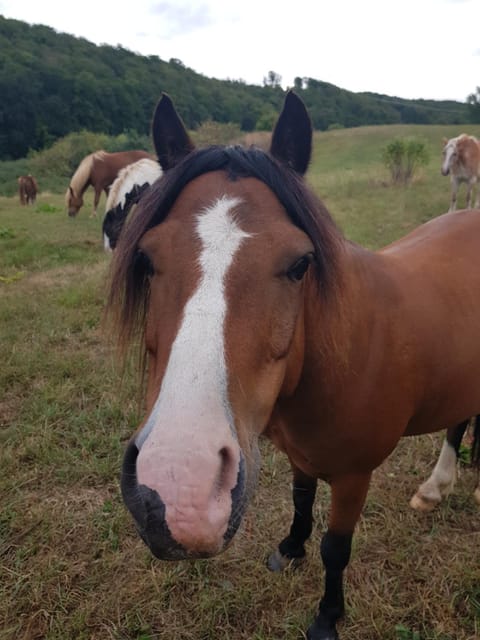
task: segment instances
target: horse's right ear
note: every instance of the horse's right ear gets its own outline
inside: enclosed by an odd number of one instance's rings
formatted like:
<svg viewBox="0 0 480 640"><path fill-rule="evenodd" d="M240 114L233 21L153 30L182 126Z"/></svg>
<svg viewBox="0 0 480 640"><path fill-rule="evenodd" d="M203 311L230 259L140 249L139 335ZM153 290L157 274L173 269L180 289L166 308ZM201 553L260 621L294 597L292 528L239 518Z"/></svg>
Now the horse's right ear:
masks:
<svg viewBox="0 0 480 640"><path fill-rule="evenodd" d="M163 93L161 98L156 107L154 114L152 125L152 132L153 140L159 163L163 170L167 170L173 167L187 155L194 150L195 146L189 136L182 120L176 111L172 101L168 95Z"/></svg>

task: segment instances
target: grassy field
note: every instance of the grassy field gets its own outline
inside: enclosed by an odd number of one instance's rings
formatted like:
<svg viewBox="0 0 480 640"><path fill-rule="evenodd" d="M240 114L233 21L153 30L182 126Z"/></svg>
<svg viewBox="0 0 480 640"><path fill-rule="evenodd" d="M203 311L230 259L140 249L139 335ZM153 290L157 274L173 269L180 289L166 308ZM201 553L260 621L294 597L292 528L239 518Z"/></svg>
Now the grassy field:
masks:
<svg viewBox="0 0 480 640"><path fill-rule="evenodd" d="M120 498L119 477L122 453L138 419L138 388L133 367L121 380L109 333L101 322L109 260L101 245L101 219L88 219L92 194L76 220L66 217L62 195L43 192L34 207L20 207L16 198L0 198L0 628L0 640L66 639L171 640L298 640L310 622L322 591L323 573L317 548L328 510L328 487L321 486L315 508L315 529L308 547L310 561L297 571L274 576L265 569L265 558L288 530L292 514L289 467L284 457L264 442L260 485L240 532L228 552L214 560L172 564L155 561L138 537ZM346 620L340 625L341 640L472 640L480 638L480 510L472 500L476 475L464 465L454 494L432 514L420 515L409 509L408 500L430 471L440 448L441 434L402 441L390 458L375 472L367 503L356 533L351 563L346 572ZM441 137L461 133L453 127L385 127L316 133L314 159L307 179L327 204L347 236L373 249L391 241L419 224L447 210L450 192L449 180L440 176ZM424 139L432 159L409 187L392 187L381 161L381 148L395 136L412 134ZM480 135L480 127L468 131Z"/></svg>

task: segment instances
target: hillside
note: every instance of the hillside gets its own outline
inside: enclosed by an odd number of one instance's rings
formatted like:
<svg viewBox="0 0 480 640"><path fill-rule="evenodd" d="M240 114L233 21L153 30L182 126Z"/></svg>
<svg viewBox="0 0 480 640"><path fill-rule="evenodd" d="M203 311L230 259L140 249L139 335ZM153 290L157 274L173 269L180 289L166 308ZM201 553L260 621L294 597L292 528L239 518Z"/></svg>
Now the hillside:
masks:
<svg viewBox="0 0 480 640"><path fill-rule="evenodd" d="M241 81L222 81L206 77L186 67L178 60L163 61L157 56L140 56L121 47L100 46L41 25L32 25L0 16L0 125L0 160L24 158L30 149L43 149L67 134L82 130L117 135L127 131L134 131L141 135L148 134L153 109L162 91L172 94L188 128L195 129L207 120L236 123L243 131L269 129L283 101L284 91L273 83L267 86L248 85ZM454 124L468 121L467 104L454 102L414 101L368 93L353 93L316 79L297 77L294 86L309 108L315 129L397 123Z"/></svg>

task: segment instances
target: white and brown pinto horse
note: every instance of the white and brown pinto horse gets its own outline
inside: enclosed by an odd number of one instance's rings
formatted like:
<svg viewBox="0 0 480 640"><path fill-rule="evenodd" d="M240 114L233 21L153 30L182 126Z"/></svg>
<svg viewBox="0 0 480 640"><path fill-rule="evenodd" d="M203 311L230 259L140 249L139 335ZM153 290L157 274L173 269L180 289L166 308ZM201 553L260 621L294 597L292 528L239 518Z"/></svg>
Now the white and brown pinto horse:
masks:
<svg viewBox="0 0 480 640"><path fill-rule="evenodd" d="M278 570L306 555L304 545L312 530L312 506L319 477L331 485L331 505L328 527L320 546L325 569L325 591L307 637L313 640L338 639L336 624L344 612L343 572L349 561L353 532L362 510L373 470L390 454L402 436L416 435L454 426L480 412L480 260L480 216L472 211L443 215L376 253L345 240L324 206L302 180L311 156L312 126L302 101L290 91L272 137L270 154L254 148L217 147L195 150L168 96L163 96L154 115L153 134L159 161L166 173L143 196L132 222L124 229L114 257L110 304L117 313L122 342L127 345L138 327L143 334L148 363L145 418L126 449L121 483L123 496L141 535L155 556L169 560L210 557L224 550L236 532L256 484L259 462L257 439L264 434L289 456L293 471L294 519L289 533L269 560L270 569Z"/></svg>
<svg viewBox="0 0 480 640"><path fill-rule="evenodd" d="M72 177L65 195L65 201L69 217L75 217L83 204L83 195L89 186L94 187L94 199L92 216L96 216L98 204L103 190L107 196L110 186L118 176L118 172L124 167L142 158L151 158L150 154L141 150L124 151L111 153L102 150L87 155L81 162Z"/></svg>
<svg viewBox="0 0 480 640"><path fill-rule="evenodd" d="M162 175L162 170L158 162L149 158L143 158L120 170L118 176L111 186L107 199L105 210L106 211L102 225L104 248L108 252L115 248L120 234L128 217L133 211L138 203L140 198L151 184Z"/></svg>
<svg viewBox="0 0 480 640"><path fill-rule="evenodd" d="M466 208L472 208L473 191L480 177L480 143L475 137L464 134L451 139L444 138L444 142L441 172L445 176L450 175L451 181L451 201L449 211L451 212L457 210L457 194L460 183L465 182L467 186ZM480 193L477 188L477 191L474 208L480 208Z"/></svg>

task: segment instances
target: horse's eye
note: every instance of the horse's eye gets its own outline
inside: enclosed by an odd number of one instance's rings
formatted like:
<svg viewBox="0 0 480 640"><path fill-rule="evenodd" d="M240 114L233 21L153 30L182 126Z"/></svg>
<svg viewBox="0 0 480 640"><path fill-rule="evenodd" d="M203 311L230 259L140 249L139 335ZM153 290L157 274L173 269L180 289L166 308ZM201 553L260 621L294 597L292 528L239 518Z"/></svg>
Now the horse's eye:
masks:
<svg viewBox="0 0 480 640"><path fill-rule="evenodd" d="M288 269L287 274L288 278L293 281L298 281L302 280L310 265L313 260L313 254L310 253L303 256L298 260Z"/></svg>
<svg viewBox="0 0 480 640"><path fill-rule="evenodd" d="M135 258L135 271L143 273L146 277L150 277L154 275L154 268L152 263L149 257L142 251L137 251Z"/></svg>

